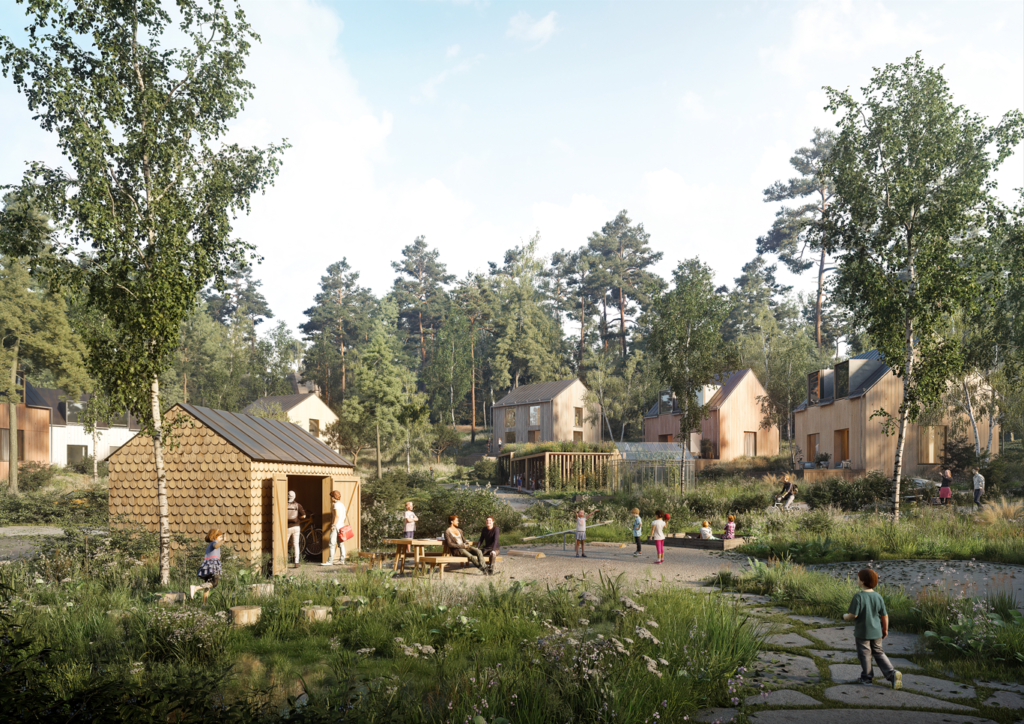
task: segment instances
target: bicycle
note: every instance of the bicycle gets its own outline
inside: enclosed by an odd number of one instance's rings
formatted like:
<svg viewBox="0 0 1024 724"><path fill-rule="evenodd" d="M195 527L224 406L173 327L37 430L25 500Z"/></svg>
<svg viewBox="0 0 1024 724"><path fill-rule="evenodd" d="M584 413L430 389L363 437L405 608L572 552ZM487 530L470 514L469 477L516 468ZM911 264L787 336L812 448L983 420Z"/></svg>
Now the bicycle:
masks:
<svg viewBox="0 0 1024 724"><path fill-rule="evenodd" d="M309 514L300 524L301 529L300 531L301 551L312 556L317 556L321 554L323 550L323 536L322 527L314 524L317 514Z"/></svg>
<svg viewBox="0 0 1024 724"><path fill-rule="evenodd" d="M776 495L774 498L774 503L765 510L770 514L774 514L783 515L792 513L792 508L787 507L784 503L784 497L780 495Z"/></svg>

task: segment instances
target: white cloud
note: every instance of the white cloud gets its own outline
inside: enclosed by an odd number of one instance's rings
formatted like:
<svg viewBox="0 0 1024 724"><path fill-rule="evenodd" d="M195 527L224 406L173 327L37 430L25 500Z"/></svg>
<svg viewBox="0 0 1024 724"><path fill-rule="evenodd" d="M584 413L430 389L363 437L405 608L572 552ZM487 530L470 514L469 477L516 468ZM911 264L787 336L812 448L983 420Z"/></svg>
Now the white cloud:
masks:
<svg viewBox="0 0 1024 724"><path fill-rule="evenodd" d="M437 94L437 87L452 76L466 72L482 61L484 55L479 55L471 59L466 60L454 66L443 71L421 84L419 89L420 97L430 100L435 99ZM414 96L413 101L417 100Z"/></svg>
<svg viewBox="0 0 1024 724"><path fill-rule="evenodd" d="M829 0L811 3L793 13L791 36L784 43L759 49L761 61L778 72L795 80L802 80L820 71L823 62L832 67L846 60L860 59L871 50L886 46L898 47L904 54L899 60L934 40L933 35L918 23L901 19L897 14L878 2L873 3Z"/></svg>
<svg viewBox="0 0 1024 724"><path fill-rule="evenodd" d="M709 119L713 116L707 109L700 95L692 91L687 91L678 102L678 112L685 118L693 120L705 120Z"/></svg>
<svg viewBox="0 0 1024 724"><path fill-rule="evenodd" d="M461 50L460 45L456 44L455 45L449 46L446 50L446 58L454 58L459 55Z"/></svg>
<svg viewBox="0 0 1024 724"><path fill-rule="evenodd" d="M538 21L534 21L532 17L524 11L521 11L510 19L506 36L529 43L534 49L545 44L557 31L556 21L557 13L552 11Z"/></svg>

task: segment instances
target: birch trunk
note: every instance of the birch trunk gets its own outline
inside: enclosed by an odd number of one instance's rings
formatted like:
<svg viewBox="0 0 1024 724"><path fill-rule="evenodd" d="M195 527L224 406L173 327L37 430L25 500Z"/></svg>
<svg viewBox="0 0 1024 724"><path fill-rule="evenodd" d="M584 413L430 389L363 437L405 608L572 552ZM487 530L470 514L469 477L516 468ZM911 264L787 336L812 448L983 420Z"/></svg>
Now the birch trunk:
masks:
<svg viewBox="0 0 1024 724"><path fill-rule="evenodd" d="M818 282L815 312L815 336L817 348L820 350L822 345L821 336L821 315L823 292L823 281L826 257L824 249L822 249L819 265Z"/></svg>
<svg viewBox="0 0 1024 724"><path fill-rule="evenodd" d="M18 473L18 445L17 386L17 369L20 344L20 339L16 339L12 348L11 379L12 392L15 396L14 401L8 403L9 417L8 429L9 433L9 450L8 458L9 464L8 487L8 494L15 496L19 495Z"/></svg>
<svg viewBox="0 0 1024 724"><path fill-rule="evenodd" d="M98 428L94 422L92 433L93 449L93 483L94 487L98 486L98 438L99 440Z"/></svg>
<svg viewBox="0 0 1024 724"><path fill-rule="evenodd" d="M159 536L160 550L159 554L160 584L164 586L168 585L170 581L170 537L166 474L163 458L163 436L158 377L154 377L151 383L151 412L153 419L153 442L154 456L157 479L157 492Z"/></svg>
<svg viewBox="0 0 1024 724"><path fill-rule="evenodd" d="M989 386L991 398L989 412L989 424L988 435L987 452L989 459L991 459L993 438L993 429L996 424L998 418L996 412L997 406L996 393L990 382ZM987 380L990 380L992 371L989 369L989 375L985 376Z"/></svg>
<svg viewBox="0 0 1024 724"><path fill-rule="evenodd" d="M894 465L894 490L893 507L894 521L898 523L900 512L900 491L903 456L906 439L906 433L908 418L909 383L912 378L914 364L913 335L912 321L908 318L905 325L905 349L907 365L903 380L903 386L902 401L900 407L900 413L899 428Z"/></svg>
<svg viewBox="0 0 1024 724"><path fill-rule="evenodd" d="M980 435L977 424L976 416L974 411L970 392L965 378L962 382L962 387L964 394L966 412L971 423L975 441L975 455L980 457L981 448L980 443Z"/></svg>

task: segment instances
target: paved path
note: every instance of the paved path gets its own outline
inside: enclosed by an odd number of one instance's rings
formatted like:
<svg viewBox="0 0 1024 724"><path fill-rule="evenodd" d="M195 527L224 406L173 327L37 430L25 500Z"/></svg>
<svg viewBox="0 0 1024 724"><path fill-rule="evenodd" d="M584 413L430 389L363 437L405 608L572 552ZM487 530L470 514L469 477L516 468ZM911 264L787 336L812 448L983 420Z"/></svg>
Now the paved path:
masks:
<svg viewBox="0 0 1024 724"><path fill-rule="evenodd" d="M917 635L891 631L884 645L893 665L902 673L903 689L893 691L876 667L874 685L864 686L856 683L862 671L855 654L852 624L820 617L797 615L782 607L772 607L767 597L720 593L737 599L750 614L781 633L770 635L747 681L763 687L763 693L744 697L741 708L720 708L704 710L694 720L701 722L729 722L742 713L757 724L996 724L989 716L1003 716L1007 709L1013 711L1014 721L1024 715L1024 684L1013 682L967 681L921 675L919 662L928 656Z"/></svg>

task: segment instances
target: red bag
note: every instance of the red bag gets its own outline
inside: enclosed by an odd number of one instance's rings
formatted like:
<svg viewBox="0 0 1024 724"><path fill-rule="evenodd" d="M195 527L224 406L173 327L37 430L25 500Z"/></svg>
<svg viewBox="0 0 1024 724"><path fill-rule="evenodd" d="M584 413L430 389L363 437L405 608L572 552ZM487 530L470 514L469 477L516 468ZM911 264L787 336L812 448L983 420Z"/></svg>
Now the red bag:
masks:
<svg viewBox="0 0 1024 724"><path fill-rule="evenodd" d="M354 538L354 533L350 525L347 524L339 529L339 534L340 538L343 542Z"/></svg>

